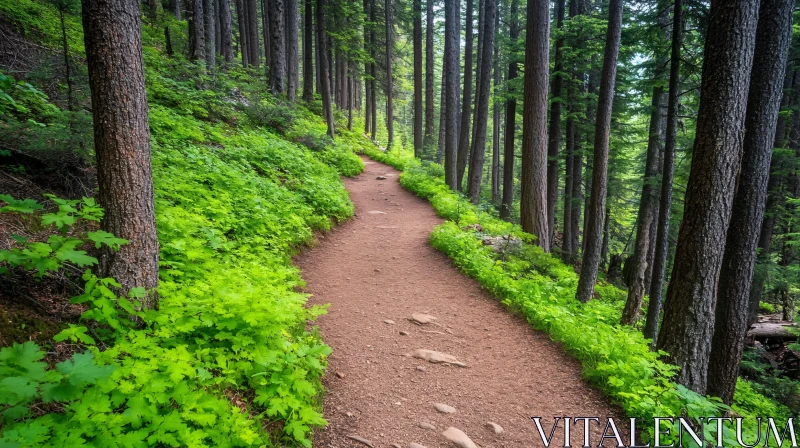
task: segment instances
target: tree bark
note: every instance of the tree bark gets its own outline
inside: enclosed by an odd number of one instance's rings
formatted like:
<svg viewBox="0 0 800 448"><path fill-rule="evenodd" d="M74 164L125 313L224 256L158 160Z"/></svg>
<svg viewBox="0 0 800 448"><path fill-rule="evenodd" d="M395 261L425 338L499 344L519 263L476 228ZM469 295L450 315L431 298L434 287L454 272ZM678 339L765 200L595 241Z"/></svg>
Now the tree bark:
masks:
<svg viewBox="0 0 800 448"><path fill-rule="evenodd" d="M585 229L585 247L577 292L577 298L582 302L588 302L592 297L602 254L603 225L606 205L607 175L610 129L614 93L621 33L622 7L622 0L610 0L608 26L598 100L595 129L592 174L592 187L589 205L585 212L588 217Z"/></svg>
<svg viewBox="0 0 800 448"><path fill-rule="evenodd" d="M445 91L445 138L444 153L445 163L445 176L446 184L456 192L459 188L457 172L458 122L458 104L459 62L459 29L457 25L458 18L456 0L444 0L445 6L445 37L446 41L444 61L445 69L444 81L446 82Z"/></svg>
<svg viewBox="0 0 800 448"><path fill-rule="evenodd" d="M715 297L736 184L736 175L740 167L745 109L752 62L759 2L755 0L712 0L704 56L701 95L691 169L684 202L684 216L676 246L675 263L664 306L663 328L657 347L669 353L667 360L680 368L676 381L699 394L705 394L707 370L714 324Z"/></svg>
<svg viewBox="0 0 800 448"><path fill-rule="evenodd" d="M246 3L248 12L247 17L248 23L247 30L249 35L248 38L248 48L250 52L249 59L250 64L257 69L260 67L260 55L258 20L256 0L242 0Z"/></svg>
<svg viewBox="0 0 800 448"><path fill-rule="evenodd" d="M492 78L491 74L492 62L492 54L494 46L495 28L495 16L497 12L497 5L496 0L484 0L480 3L484 6L481 16L483 21L483 27L480 47L481 52L478 78L479 82L476 93L477 100L474 125L476 130L471 153L468 182L468 194L473 204L479 204L480 194L485 157L485 150L487 134L489 104Z"/></svg>
<svg viewBox="0 0 800 448"><path fill-rule="evenodd" d="M434 29L434 13L433 6L434 0L426 0L426 40L425 79L425 117L423 147L426 151L430 151L434 145L434 122L435 118L434 105Z"/></svg>
<svg viewBox="0 0 800 448"><path fill-rule="evenodd" d="M220 51L226 64L232 64L234 59L231 14L230 8L231 8L230 0L219 0L219 6L221 45Z"/></svg>
<svg viewBox="0 0 800 448"><path fill-rule="evenodd" d="M718 289L715 316L715 324L708 370L708 393L719 397L727 404L732 404L746 334L749 324L749 292L755 266L758 237L764 214L772 151L792 30L792 0L763 0L760 5L753 64L747 104L741 172L733 204L734 211L728 230Z"/></svg>
<svg viewBox="0 0 800 448"><path fill-rule="evenodd" d="M447 59L446 56L447 52L445 50L445 54L442 60L440 95L439 129L438 136L437 152L435 158L436 163L443 163L444 159L446 136L446 104L447 100L446 63ZM445 44L445 49L447 49L447 44Z"/></svg>
<svg viewBox="0 0 800 448"><path fill-rule="evenodd" d="M270 0L271 4L269 15L270 41L269 39L271 66L269 67L270 81L270 88L273 95L278 96L285 93L286 65L286 59L287 61L284 23L285 13L284 9L285 5L284 0Z"/></svg>
<svg viewBox="0 0 800 448"><path fill-rule="evenodd" d="M421 0L413 0L413 43L414 65L414 124L413 128L414 146L414 153L416 157L421 157L423 146L423 86L422 63L422 21Z"/></svg>
<svg viewBox="0 0 800 448"><path fill-rule="evenodd" d="M647 288L646 274L648 266L648 258L650 243L654 236L651 232L657 213L655 209L658 201L657 193L659 165L663 114L661 110L664 97L663 87L658 85L653 88L649 131L649 135L644 177L637 221L636 237L633 256L627 263L632 263L633 277L628 289L627 301L623 310L621 322L624 325L632 325L638 320Z"/></svg>
<svg viewBox="0 0 800 448"><path fill-rule="evenodd" d="M461 189L463 185L463 180L468 160L470 156L470 141L472 97L473 61L473 45L474 41L473 24L473 8L474 0L466 0L465 23L465 43L464 66L463 70L464 74L460 119L459 134L457 156L457 188Z"/></svg>
<svg viewBox="0 0 800 448"><path fill-rule="evenodd" d="M656 237L655 253L653 259L652 279L650 283L649 301L645 325L643 332L645 337L651 339L651 347L656 345L662 305L662 294L669 244L668 238L669 234L674 170L674 162L677 140L677 135L680 80L680 57L682 45L682 0L674 0L669 83L667 99L667 109L665 147L662 163L662 170L661 189Z"/></svg>
<svg viewBox="0 0 800 448"><path fill-rule="evenodd" d="M506 104L504 149L503 164L503 187L502 200L500 208L500 218L506 220L510 219L514 195L514 163L516 120L516 100L514 96L514 89L511 85L518 75L518 66L513 54L510 53L507 79L508 93ZM519 0L511 0L509 15L509 39L513 46L519 37L518 8Z"/></svg>
<svg viewBox="0 0 800 448"><path fill-rule="evenodd" d="M195 60L206 59L206 38L204 12L203 4L205 0L192 0L192 13L190 19L190 27L191 33L190 40L191 44L190 59Z"/></svg>
<svg viewBox="0 0 800 448"><path fill-rule="evenodd" d="M551 234L551 241L555 231L555 219L556 203L558 199L559 173L559 163L558 158L561 136L561 121L563 86L563 51L564 37L559 37L555 43L554 68L555 73L552 77L551 93L551 106L548 136L547 194L547 210L548 228ZM565 14L566 0L557 0L556 25L558 29L563 31Z"/></svg>
<svg viewBox="0 0 800 448"><path fill-rule="evenodd" d="M243 3L246 0L235 0L239 33L239 45L241 53L243 67L246 68L249 66L249 53L250 55L248 44L249 39L247 29L246 11Z"/></svg>
<svg viewBox="0 0 800 448"><path fill-rule="evenodd" d="M549 74L549 2L545 0L528 0L527 29L525 58L522 160L520 216L523 230L537 237L539 246L546 252L550 251L551 245L550 231L547 224L547 118Z"/></svg>
<svg viewBox="0 0 800 448"><path fill-rule="evenodd" d="M492 134L493 138L492 161L492 190L492 202L495 207L499 206L500 198L500 143L501 121L501 105L498 97L495 96L493 103L493 129ZM493 91L497 92L502 81L501 76L499 60L500 56L499 51L499 45L496 38L493 53L493 70L494 74L493 87ZM495 15L495 34L499 29L500 10Z"/></svg>
<svg viewBox="0 0 800 448"><path fill-rule="evenodd" d="M323 107L323 113L327 123L328 134L331 138L335 138L334 120L331 102L330 89L330 82L328 74L328 60L327 41L325 27L325 16L326 4L325 0L316 0L317 6L316 14L317 22L320 76L321 92Z"/></svg>
<svg viewBox="0 0 800 448"><path fill-rule="evenodd" d="M205 44L206 62L208 71L212 76L215 74L216 62L216 50L215 46L216 40L215 19L214 0L203 0L205 25Z"/></svg>
<svg viewBox="0 0 800 448"><path fill-rule="evenodd" d="M104 251L100 263L100 275L114 277L122 286L123 295L135 287L144 287L149 293L141 301L144 308L158 308L157 296L159 247L155 224L154 199L151 166L151 147L143 62L139 2L131 0L82 0L82 19L91 97L98 185L98 201L105 211L101 226L103 230L130 241L116 252ZM203 21L201 14L193 16Z"/></svg>
<svg viewBox="0 0 800 448"><path fill-rule="evenodd" d="M293 102L296 98L299 82L299 44L298 39L299 35L298 28L299 23L298 4L298 0L285 0L286 12L286 64L286 91L288 100Z"/></svg>
<svg viewBox="0 0 800 448"><path fill-rule="evenodd" d="M313 30L313 4L312 0L304 0L304 21L303 26L304 30L303 39L303 100L309 102L313 101L314 79Z"/></svg>
<svg viewBox="0 0 800 448"><path fill-rule="evenodd" d="M387 87L386 91L387 123L387 148L391 149L394 142L394 119L393 96L392 50L392 18L391 11L392 7L391 0L385 0L385 30L386 46L385 50L386 58L386 77Z"/></svg>

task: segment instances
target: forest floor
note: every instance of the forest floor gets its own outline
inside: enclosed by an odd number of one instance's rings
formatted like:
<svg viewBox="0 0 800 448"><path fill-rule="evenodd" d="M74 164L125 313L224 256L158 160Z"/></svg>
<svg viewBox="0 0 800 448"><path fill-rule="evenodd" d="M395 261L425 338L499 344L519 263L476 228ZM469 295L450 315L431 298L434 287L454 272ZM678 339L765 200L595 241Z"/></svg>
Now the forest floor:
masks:
<svg viewBox="0 0 800 448"><path fill-rule="evenodd" d="M365 158L365 170L360 176L344 181L357 211L354 218L319 238L319 245L297 257L313 304L330 304L329 312L317 321L325 341L333 348L325 383L324 414L330 425L315 435L314 447L365 447L350 436L361 438L378 447L421 445L429 448L451 446L442 433L450 427L459 428L481 447L525 447L543 446L531 416L541 416L546 435L550 430L554 416L575 416L620 417L623 413L581 378L581 366L546 335L531 328L523 319L510 313L476 282L462 274L446 257L427 244L432 228L442 222L427 202L402 189L398 181L399 171ZM428 349L452 355L467 367L432 363L407 355L418 349ZM421 325L410 320L413 313L424 313L437 319ZM573 443L583 444L582 422L572 427ZM563 427L560 423L552 446L563 446ZM602 428L592 425L592 444L598 443ZM437 411L437 402L455 408L453 414ZM497 434L487 422L494 422L503 428L502 434Z"/></svg>

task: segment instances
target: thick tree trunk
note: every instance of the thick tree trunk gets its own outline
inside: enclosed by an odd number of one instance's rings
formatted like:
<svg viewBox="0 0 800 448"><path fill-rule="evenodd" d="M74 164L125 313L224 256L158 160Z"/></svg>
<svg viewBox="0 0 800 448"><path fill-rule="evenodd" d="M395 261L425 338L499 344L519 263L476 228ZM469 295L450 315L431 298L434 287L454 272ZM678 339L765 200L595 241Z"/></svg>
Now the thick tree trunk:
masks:
<svg viewBox="0 0 800 448"><path fill-rule="evenodd" d="M151 147L143 62L139 2L131 0L82 0L82 19L91 97L98 185L98 201L105 211L101 226L103 230L130 241L116 252L104 251L101 258L100 275L114 278L121 284L124 295L133 287L145 287L150 293L140 300L144 308L158 308L157 296L159 247L155 224L154 199L151 166ZM202 11L193 17L202 22Z"/></svg>
<svg viewBox="0 0 800 448"><path fill-rule="evenodd" d="M213 76L216 68L216 48L215 46L216 42L215 17L214 0L203 0L204 5L205 27L205 48L207 68L210 74Z"/></svg>
<svg viewBox="0 0 800 448"><path fill-rule="evenodd" d="M476 131L470 161L468 183L468 193L471 201L475 204L479 203L485 156L485 150L487 135L489 104L492 78L491 73L495 33L495 16L497 12L497 0L483 0L482 3L484 7L481 13L483 24L480 49L481 53L478 78L479 82L476 93L477 101L474 126Z"/></svg>
<svg viewBox="0 0 800 448"><path fill-rule="evenodd" d="M463 185L463 180L468 160L470 156L470 135L472 119L471 115L472 101L473 57L473 45L474 41L473 24L473 8L474 0L466 0L465 23L465 43L464 66L463 70L464 76L461 107L458 145L457 156L457 188L461 189Z"/></svg>
<svg viewBox="0 0 800 448"><path fill-rule="evenodd" d="M554 67L555 73L551 81L551 106L548 136L547 194L547 212L548 226L552 240L555 230L555 221L556 203L558 199L559 174L558 170L559 166L558 156L561 136L561 121L563 86L563 51L564 37L559 37L555 43ZM566 0L557 0L556 25L559 30L563 30L565 14Z"/></svg>
<svg viewBox="0 0 800 448"><path fill-rule="evenodd" d="M426 39L425 80L425 112L424 133L423 146L427 152L431 150L434 145L434 122L435 118L434 113L434 31L434 11L433 6L434 0L426 0Z"/></svg>
<svg viewBox="0 0 800 448"><path fill-rule="evenodd" d="M551 249L550 231L547 225L547 118L549 74L549 3L545 0L529 0L528 4L524 83L522 160L520 213L522 229L538 238L538 243L546 253Z"/></svg>
<svg viewBox="0 0 800 448"><path fill-rule="evenodd" d="M304 0L304 21L303 26L304 30L303 37L303 100L309 102L313 100L314 81L313 52L313 11L312 0Z"/></svg>
<svg viewBox="0 0 800 448"><path fill-rule="evenodd" d="M657 218L656 208L658 200L657 194L662 127L663 123L662 104L664 97L663 87L657 85L653 89L647 153L645 167L645 172L638 214L636 237L633 256L628 262L632 264L633 277L628 289L628 294L621 321L622 325L632 325L638 320L643 302L647 289L646 275L648 266L648 258L650 243L654 236L651 232L653 223Z"/></svg>
<svg viewBox="0 0 800 448"><path fill-rule="evenodd" d="M365 57L364 68L364 77L366 94L365 97L364 123L365 121L364 133L369 135L371 128L371 95L370 82L371 74L370 69L371 65L369 60ZM370 4L369 0L363 0L364 26L363 25L364 54L371 54L371 48L373 44L370 40L370 30L371 26L368 22L369 20Z"/></svg>
<svg viewBox="0 0 800 448"><path fill-rule="evenodd" d="M232 64L234 59L232 30L231 5L230 0L219 0L220 34L220 40L221 46L220 51L226 64Z"/></svg>
<svg viewBox="0 0 800 448"><path fill-rule="evenodd" d="M293 102L296 98L299 82L299 48L298 39L299 35L298 28L299 24L298 5L298 0L285 0L286 10L286 73L286 91L288 100Z"/></svg>
<svg viewBox="0 0 800 448"><path fill-rule="evenodd" d="M448 186L455 191L459 190L457 166L458 128L458 94L459 72L459 37L457 0L444 0L445 6L445 37L446 41L444 57L445 73L444 77L445 87L445 119L444 123L445 133L444 157L445 161L445 179Z"/></svg>
<svg viewBox="0 0 800 448"><path fill-rule="evenodd" d="M571 264L573 251L575 250L572 245L573 240L572 235L572 220L573 204L572 206L574 184L573 182L574 170L573 166L575 149L575 124L568 111L568 116L566 121L565 138L565 181L563 215L563 231L561 253L561 259L566 264ZM574 88L568 85L567 89L568 107L572 105L575 100L573 92Z"/></svg>
<svg viewBox="0 0 800 448"><path fill-rule="evenodd" d="M760 5L753 64L749 89L741 171L733 206L734 211L728 230L716 301L715 324L708 370L708 394L720 397L727 405L732 403L746 334L749 324L749 292L755 266L757 244L766 201L771 157L782 93L782 89L792 31L792 14L793 0L763 0Z"/></svg>
<svg viewBox="0 0 800 448"><path fill-rule="evenodd" d="M258 18L257 7L256 0L243 0L245 3L248 11L247 18L248 22L247 26L248 36L249 63L257 69L260 67L260 54Z"/></svg>
<svg viewBox="0 0 800 448"><path fill-rule="evenodd" d="M606 207L607 173L611 117L621 33L622 7L622 0L610 0L609 9L609 18L602 72L601 75L595 129L592 174L592 187L589 205L585 212L588 217L585 229L585 249L583 254L581 272L576 297L583 302L588 302L592 297L602 254L603 225Z"/></svg>
<svg viewBox="0 0 800 448"><path fill-rule="evenodd" d="M204 0L192 0L192 13L190 19L190 24L191 36L190 40L191 44L190 59L195 60L206 59L206 40L204 5Z"/></svg>
<svg viewBox="0 0 800 448"><path fill-rule="evenodd" d="M651 346L656 346L662 303L662 294L669 244L668 238L669 234L674 170L674 163L677 135L680 80L680 58L682 43L682 0L674 0L669 83L667 99L666 136L662 167L661 191L656 236L655 253L653 259L652 279L650 284L649 301L645 325L643 332L645 337L651 339Z"/></svg>
<svg viewBox="0 0 800 448"><path fill-rule="evenodd" d="M270 81L270 87L273 95L278 96L285 93L286 65L286 43L284 40L286 37L284 26L285 10L284 12L285 0L270 0L271 6L269 13L269 17L270 39L269 38L271 66L269 67Z"/></svg>
<svg viewBox="0 0 800 448"><path fill-rule="evenodd" d="M499 206L500 200L500 144L501 122L501 103L496 95L493 102L493 117L492 121L493 125L492 168L491 172L492 178L492 202L495 207ZM493 91L497 92L502 81L499 60L500 56L499 51L499 44L496 38L493 53L493 70L494 74L493 87ZM495 15L495 32L497 33L499 29L500 10Z"/></svg>
<svg viewBox="0 0 800 448"><path fill-rule="evenodd" d="M691 169L684 202L684 216L676 246L675 263L664 306L663 328L658 341L658 348L669 353L667 360L680 368L676 381L697 393L705 394L707 370L714 324L715 297L736 184L736 175L740 167L746 102L752 64L759 0L712 0L704 56L701 95Z"/></svg>
<svg viewBox="0 0 800 448"><path fill-rule="evenodd" d="M247 68L249 65L249 46L248 48L249 35L247 31L247 22L246 15L247 13L244 4L244 0L235 0L235 3L237 15L237 19L239 34L239 50L241 51L242 63L243 67Z"/></svg>
<svg viewBox="0 0 800 448"><path fill-rule="evenodd" d="M321 92L324 116L327 122L328 134L331 138L335 138L334 120L330 93L330 83L328 73L329 70L328 61L327 41L325 27L325 13L326 11L325 0L316 0L317 6L316 14L318 39L320 76Z"/></svg>
<svg viewBox="0 0 800 448"><path fill-rule="evenodd" d="M422 62L422 13L421 0L413 0L413 43L414 65L414 124L413 128L414 146L414 153L416 157L421 157L423 146L423 85Z"/></svg>
<svg viewBox="0 0 800 448"><path fill-rule="evenodd" d="M443 59L441 75L440 97L439 126L437 150L435 158L436 163L443 163L445 151L446 133L447 126L446 125L446 108L447 96L446 91L447 87L446 76L446 50Z"/></svg>
<svg viewBox="0 0 800 448"><path fill-rule="evenodd" d="M386 91L387 123L387 148L392 148L394 141L394 119L393 96L392 50L392 7L391 0L385 0L385 30L386 46L385 50L386 62L386 77L387 87Z"/></svg>

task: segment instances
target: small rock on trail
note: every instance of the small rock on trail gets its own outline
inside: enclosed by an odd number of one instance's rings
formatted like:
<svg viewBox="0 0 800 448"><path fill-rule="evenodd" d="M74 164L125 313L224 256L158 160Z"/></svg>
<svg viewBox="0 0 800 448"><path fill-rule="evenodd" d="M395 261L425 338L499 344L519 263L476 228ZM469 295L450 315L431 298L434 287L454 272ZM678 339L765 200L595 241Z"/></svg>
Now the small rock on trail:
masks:
<svg viewBox="0 0 800 448"><path fill-rule="evenodd" d="M453 365L461 367L466 367L466 364L460 361L452 355L447 354L431 350L423 349L418 349L411 353L411 356L415 358L420 359L436 364L440 363Z"/></svg>
<svg viewBox="0 0 800 448"><path fill-rule="evenodd" d="M388 320L384 320L384 323L391 325L394 325L395 323L396 322L390 319L386 319Z"/></svg>
<svg viewBox="0 0 800 448"><path fill-rule="evenodd" d="M420 444L415 443L411 442L413 443L409 443L408 448L426 448L426 447Z"/></svg>
<svg viewBox="0 0 800 448"><path fill-rule="evenodd" d="M439 412L444 413L451 414L456 412L456 408L453 407L446 404L440 403L434 403L434 406Z"/></svg>
<svg viewBox="0 0 800 448"><path fill-rule="evenodd" d="M450 427L441 434L457 446L461 448L478 448L476 444L462 431L454 427Z"/></svg>
<svg viewBox="0 0 800 448"><path fill-rule="evenodd" d="M496 434L501 434L505 431L504 430L500 425L494 422L488 422L487 421L486 426L491 428L494 432Z"/></svg>
<svg viewBox="0 0 800 448"><path fill-rule="evenodd" d="M368 440L356 435L347 435L347 437L353 440L361 443L371 448L374 448L374 444L369 440Z"/></svg>
<svg viewBox="0 0 800 448"><path fill-rule="evenodd" d="M413 322L422 325L431 323L439 319L428 314L422 313L413 313L410 319Z"/></svg>
<svg viewBox="0 0 800 448"><path fill-rule="evenodd" d="M425 422L421 422L417 425L421 428L424 429L435 430L436 428L435 426L429 423Z"/></svg>

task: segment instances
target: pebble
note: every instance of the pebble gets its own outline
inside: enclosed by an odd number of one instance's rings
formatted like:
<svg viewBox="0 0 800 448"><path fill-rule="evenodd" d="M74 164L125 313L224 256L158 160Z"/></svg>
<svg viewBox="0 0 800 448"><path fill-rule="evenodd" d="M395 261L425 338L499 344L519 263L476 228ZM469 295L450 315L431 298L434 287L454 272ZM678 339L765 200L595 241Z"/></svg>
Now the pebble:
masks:
<svg viewBox="0 0 800 448"><path fill-rule="evenodd" d="M436 428L436 427L429 423L425 422L421 422L417 424L419 425L418 426L423 429L435 430Z"/></svg>
<svg viewBox="0 0 800 448"><path fill-rule="evenodd" d="M420 324L428 324L433 322L437 320L437 318L431 315L423 313L413 313L410 319L413 322Z"/></svg>
<svg viewBox="0 0 800 448"><path fill-rule="evenodd" d="M401 445L400 445L396 443L394 443L390 444L391 447L396 448L402 448Z"/></svg>
<svg viewBox="0 0 800 448"><path fill-rule="evenodd" d="M396 322L390 319L386 319L388 320L384 320L384 323L391 325L394 325L395 323Z"/></svg>
<svg viewBox="0 0 800 448"><path fill-rule="evenodd" d="M385 180L388 178L385 176L378 176L377 175L376 180Z"/></svg>
<svg viewBox="0 0 800 448"><path fill-rule="evenodd" d="M353 440L361 443L371 448L374 448L374 444L371 441L356 435L347 435L347 437Z"/></svg>
<svg viewBox="0 0 800 448"><path fill-rule="evenodd" d="M345 378L345 375L344 374L340 372L336 372L336 376L339 378Z"/></svg>
<svg viewBox="0 0 800 448"><path fill-rule="evenodd" d="M411 442L413 443L409 443L408 448L426 448L426 447L420 444L415 443Z"/></svg>
<svg viewBox="0 0 800 448"><path fill-rule="evenodd" d="M457 412L455 408L446 404L440 403L433 403L438 412L450 414Z"/></svg>
<svg viewBox="0 0 800 448"><path fill-rule="evenodd" d="M461 448L478 448L476 444L462 431L458 429L450 426L447 430L442 433L443 436L452 442L457 446Z"/></svg>
<svg viewBox="0 0 800 448"><path fill-rule="evenodd" d="M418 349L411 353L412 357L424 360L436 364L440 363L453 365L461 367L466 367L466 364L460 361L452 355L447 354L431 350L423 349Z"/></svg>
<svg viewBox="0 0 800 448"><path fill-rule="evenodd" d="M416 369L417 370L424 372L426 371L426 368L423 366L417 366Z"/></svg>
<svg viewBox="0 0 800 448"><path fill-rule="evenodd" d="M405 336L409 335L409 333L405 331L400 331L399 334Z"/></svg>
<svg viewBox="0 0 800 448"><path fill-rule="evenodd" d="M486 425L487 426L492 428L495 434L501 434L505 431L504 430L499 424L492 422L487 422Z"/></svg>

